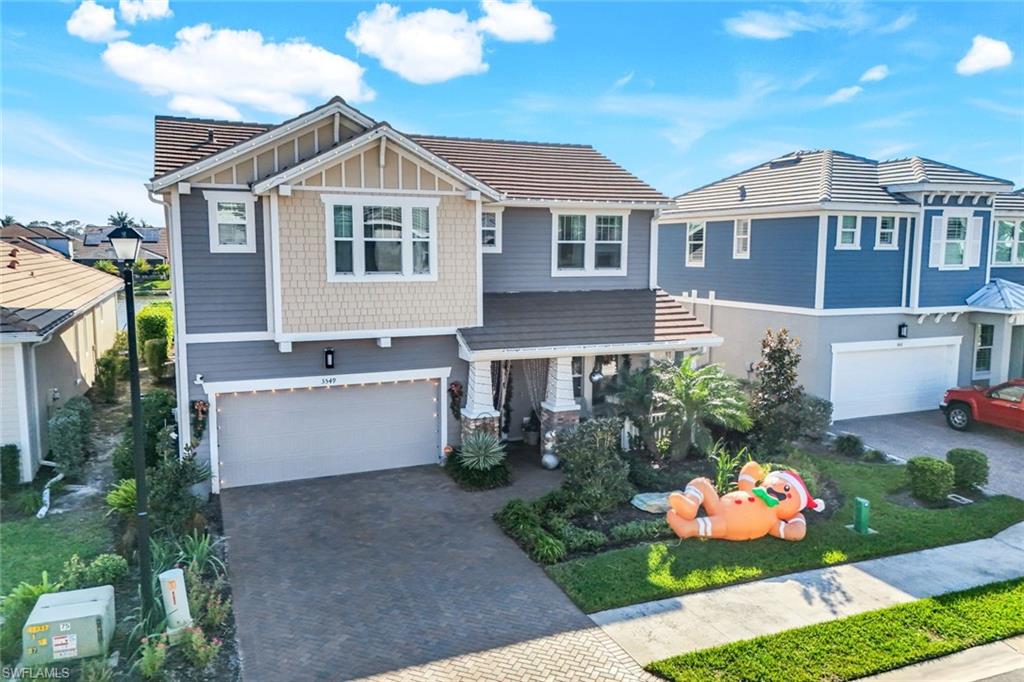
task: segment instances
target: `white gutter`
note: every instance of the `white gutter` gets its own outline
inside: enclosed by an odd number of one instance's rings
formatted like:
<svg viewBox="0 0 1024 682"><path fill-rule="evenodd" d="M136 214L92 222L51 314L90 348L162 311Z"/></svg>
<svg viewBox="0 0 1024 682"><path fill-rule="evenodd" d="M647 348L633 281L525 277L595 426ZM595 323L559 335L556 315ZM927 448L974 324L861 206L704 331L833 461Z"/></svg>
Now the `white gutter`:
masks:
<svg viewBox="0 0 1024 682"><path fill-rule="evenodd" d="M647 342L612 344L593 344L566 346L490 349L474 351L467 346L464 340L459 334L459 357L471 362L476 361L549 358L591 355L627 354L716 347L722 345L724 338L714 335L690 340Z"/></svg>
<svg viewBox="0 0 1024 682"><path fill-rule="evenodd" d="M806 214L816 215L822 212L878 213L908 215L916 215L919 207L915 204L890 204L843 202L818 202L811 204L768 205L753 207L700 210L671 209L663 211L659 219L659 224L669 224L684 219L731 218L739 216L749 216L791 214L797 215Z"/></svg>

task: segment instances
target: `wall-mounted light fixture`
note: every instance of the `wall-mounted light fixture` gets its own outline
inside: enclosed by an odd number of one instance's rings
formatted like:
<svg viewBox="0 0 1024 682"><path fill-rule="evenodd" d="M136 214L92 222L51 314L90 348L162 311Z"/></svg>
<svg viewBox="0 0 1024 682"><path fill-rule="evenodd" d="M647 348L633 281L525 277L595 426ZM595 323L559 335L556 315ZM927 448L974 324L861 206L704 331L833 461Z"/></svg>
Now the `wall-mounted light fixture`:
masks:
<svg viewBox="0 0 1024 682"><path fill-rule="evenodd" d="M333 347L328 347L324 349L324 364L326 369L334 369L335 365L335 353Z"/></svg>
<svg viewBox="0 0 1024 682"><path fill-rule="evenodd" d="M907 338L908 336L909 328L907 323L900 323L898 326L898 338Z"/></svg>

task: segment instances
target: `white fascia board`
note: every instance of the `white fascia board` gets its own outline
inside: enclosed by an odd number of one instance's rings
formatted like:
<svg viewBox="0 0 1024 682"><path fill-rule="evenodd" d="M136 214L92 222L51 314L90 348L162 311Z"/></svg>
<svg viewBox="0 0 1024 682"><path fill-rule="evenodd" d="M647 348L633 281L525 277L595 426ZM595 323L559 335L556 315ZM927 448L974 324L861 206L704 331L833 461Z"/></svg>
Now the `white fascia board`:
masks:
<svg viewBox="0 0 1024 682"><path fill-rule="evenodd" d="M361 339L374 339L382 337L410 337L455 335L458 327L416 327L408 328L344 331L334 331L291 333L286 332L275 334L273 340L277 342L295 342Z"/></svg>
<svg viewBox="0 0 1024 682"><path fill-rule="evenodd" d="M33 332L17 332L13 333L3 333L0 337L0 344L10 344L33 343L44 339L50 334L40 334Z"/></svg>
<svg viewBox="0 0 1024 682"><path fill-rule="evenodd" d="M332 102L326 106L312 111L288 123L278 126L223 151L155 179L145 185L151 191L159 191L178 182L202 173L203 171L231 160L288 135L301 128L338 113L342 114L367 128L372 127L376 122L341 102Z"/></svg>
<svg viewBox="0 0 1024 682"><path fill-rule="evenodd" d="M863 351L944 346L961 346L963 336L948 336L944 337L916 338L912 339L892 339L873 341L851 342L831 343L831 349L834 354L849 352L856 352Z"/></svg>
<svg viewBox="0 0 1024 682"><path fill-rule="evenodd" d="M459 354L462 359L468 361L482 361L549 358L578 356L644 353L694 349L721 346L724 341L722 337L711 335L698 339L675 341L649 342L616 344L596 344L569 346L518 348L514 349L493 349L473 351L460 342Z"/></svg>
<svg viewBox="0 0 1024 682"><path fill-rule="evenodd" d="M504 198L495 205L505 207L520 207L566 209L619 209L642 210L662 210L672 206L672 202L626 201L606 201L553 199Z"/></svg>
<svg viewBox="0 0 1024 682"><path fill-rule="evenodd" d="M255 193L262 194L277 186L284 184L312 172L361 146L365 145L378 139L390 140L400 147L431 165L458 179L496 201L501 199L501 193L430 152L388 126L383 125L378 128L338 146L307 161L256 183L252 188Z"/></svg>
<svg viewBox="0 0 1024 682"><path fill-rule="evenodd" d="M445 367L346 374L328 374L308 376L214 382L200 382L207 395L275 390L301 389L330 386L341 386L435 379L447 379L451 373L451 366Z"/></svg>
<svg viewBox="0 0 1024 682"><path fill-rule="evenodd" d="M1012 183L1006 184L978 185L974 184L917 182L913 183L894 184L885 186L886 190L893 193L922 192L934 193L939 192L948 192L962 194L978 194L985 195L1013 191Z"/></svg>
<svg viewBox="0 0 1024 682"><path fill-rule="evenodd" d="M822 212L834 212L861 213L875 215L882 213L886 214L915 215L919 210L919 206L904 204L888 204L841 202L822 202L811 204L802 204L706 210L672 210L664 211L657 221L661 224L671 224L686 221L703 221L741 217L749 217L757 219L776 218L807 215L816 215Z"/></svg>

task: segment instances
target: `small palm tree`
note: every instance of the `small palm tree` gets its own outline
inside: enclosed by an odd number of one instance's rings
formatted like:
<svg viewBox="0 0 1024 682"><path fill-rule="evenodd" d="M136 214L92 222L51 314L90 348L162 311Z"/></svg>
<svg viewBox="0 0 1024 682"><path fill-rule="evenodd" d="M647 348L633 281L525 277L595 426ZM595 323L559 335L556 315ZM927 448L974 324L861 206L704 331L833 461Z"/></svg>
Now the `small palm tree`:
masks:
<svg viewBox="0 0 1024 682"><path fill-rule="evenodd" d="M653 365L634 372L620 372L617 376L616 381L609 389L609 393L616 398L614 404L616 416L628 418L639 431L639 436L645 447L652 454L655 450L655 432L658 426L654 417L654 393L659 374Z"/></svg>
<svg viewBox="0 0 1024 682"><path fill-rule="evenodd" d="M4 215L0 221L2 222L2 226L8 226L13 224L17 222L14 216L10 215Z"/></svg>
<svg viewBox="0 0 1024 682"><path fill-rule="evenodd" d="M108 217L108 224L115 227L133 227L137 226L136 221L127 213L123 211L119 211Z"/></svg>
<svg viewBox="0 0 1024 682"><path fill-rule="evenodd" d="M673 455L684 455L691 447L704 454L712 447L713 438L707 424L715 424L728 428L747 432L753 424L747 410L747 397L738 381L724 372L720 366L712 364L697 368L694 356L689 356L677 365L664 365L660 373L660 380L654 394L655 403L664 407L666 414L665 424L673 434Z"/></svg>

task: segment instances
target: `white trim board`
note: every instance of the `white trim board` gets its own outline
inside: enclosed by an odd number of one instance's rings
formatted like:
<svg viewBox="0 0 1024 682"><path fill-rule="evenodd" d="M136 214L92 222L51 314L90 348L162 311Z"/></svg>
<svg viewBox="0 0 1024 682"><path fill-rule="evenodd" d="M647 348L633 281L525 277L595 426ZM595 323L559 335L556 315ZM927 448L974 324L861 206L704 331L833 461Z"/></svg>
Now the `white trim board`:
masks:
<svg viewBox="0 0 1024 682"><path fill-rule="evenodd" d="M962 336L947 336L943 337L891 339L872 341L848 342L839 342L830 344L833 354L874 350L883 350L905 348L913 348L943 346L960 346L962 342Z"/></svg>
<svg viewBox="0 0 1024 682"><path fill-rule="evenodd" d="M862 315L899 314L911 315L934 314L948 314L977 311L980 309L964 305L954 306L919 308L899 306L863 308L812 308L747 302L716 298L698 297L685 294L672 296L681 302L744 309L796 314L812 316L839 316Z"/></svg>
<svg viewBox="0 0 1024 682"><path fill-rule="evenodd" d="M255 341L272 341L274 337L273 333L269 331L253 331L249 332L232 332L210 333L200 333L186 334L183 339L184 343L191 344L220 343Z"/></svg>
<svg viewBox="0 0 1024 682"><path fill-rule="evenodd" d="M566 346L507 349L491 349L472 351L459 334L459 357L469 362L494 360L531 359L600 355L623 354L676 351L722 346L723 338L714 335L692 340L610 344L597 344Z"/></svg>
<svg viewBox="0 0 1024 682"><path fill-rule="evenodd" d="M276 333L272 339L277 342L291 342L356 339L368 339L384 337L406 337L454 335L460 327L442 327L428 328L417 328L384 329L370 330L340 331L307 332L299 333Z"/></svg>
<svg viewBox="0 0 1024 682"><path fill-rule="evenodd" d="M795 204L755 207L735 207L719 209L695 210L670 209L662 213L659 224L670 224L688 221L712 220L714 221L727 220L742 216L757 219L765 219L812 215L816 215L823 212L869 215L885 214L914 215L919 211L919 205L903 204L888 204L840 202L823 202L812 204Z"/></svg>

